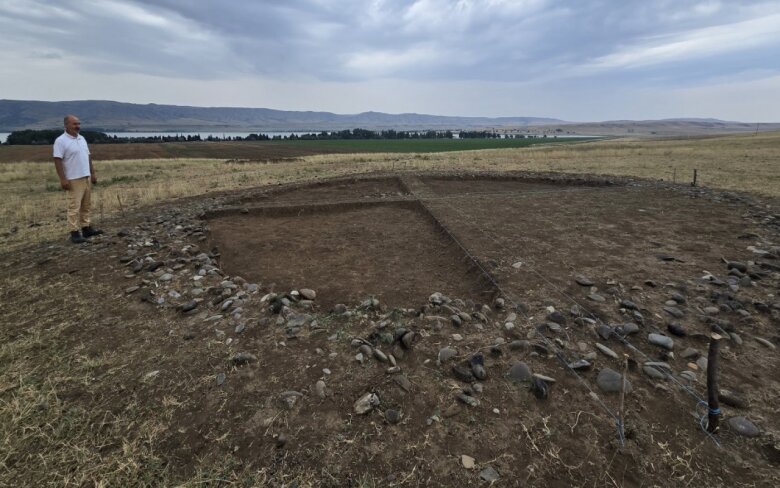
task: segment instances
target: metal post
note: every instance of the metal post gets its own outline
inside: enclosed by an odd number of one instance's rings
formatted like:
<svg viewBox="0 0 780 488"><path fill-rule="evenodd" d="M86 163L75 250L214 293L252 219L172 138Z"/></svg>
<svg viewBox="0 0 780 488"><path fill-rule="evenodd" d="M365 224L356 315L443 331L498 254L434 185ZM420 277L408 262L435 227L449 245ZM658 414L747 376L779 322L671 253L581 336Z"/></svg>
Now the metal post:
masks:
<svg viewBox="0 0 780 488"><path fill-rule="evenodd" d="M697 169L694 169L693 177L693 181L691 184L692 188L693 187L697 186Z"/></svg>
<svg viewBox="0 0 780 488"><path fill-rule="evenodd" d="M712 433L717 430L719 421L720 413L718 395L719 395L717 379L717 368L719 341L722 337L718 334L712 334L708 352L707 375L708 411L708 432Z"/></svg>

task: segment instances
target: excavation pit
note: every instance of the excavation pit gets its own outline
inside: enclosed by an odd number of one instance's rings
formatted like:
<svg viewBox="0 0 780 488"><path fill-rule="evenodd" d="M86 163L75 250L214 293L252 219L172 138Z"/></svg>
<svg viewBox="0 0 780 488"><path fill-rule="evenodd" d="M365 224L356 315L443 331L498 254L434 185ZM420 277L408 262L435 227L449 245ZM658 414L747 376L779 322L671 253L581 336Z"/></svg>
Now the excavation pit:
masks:
<svg viewBox="0 0 780 488"><path fill-rule="evenodd" d="M317 303L322 307L330 307L337 303L354 304L372 296L391 307L418 307L425 298L434 292L484 303L492 298L492 290L484 276L469 258L419 202L413 201L380 202L273 207L258 207L243 211L234 210L212 215L209 224L212 244L219 249L221 267L231 275L237 275L280 293L301 288L317 290Z"/></svg>

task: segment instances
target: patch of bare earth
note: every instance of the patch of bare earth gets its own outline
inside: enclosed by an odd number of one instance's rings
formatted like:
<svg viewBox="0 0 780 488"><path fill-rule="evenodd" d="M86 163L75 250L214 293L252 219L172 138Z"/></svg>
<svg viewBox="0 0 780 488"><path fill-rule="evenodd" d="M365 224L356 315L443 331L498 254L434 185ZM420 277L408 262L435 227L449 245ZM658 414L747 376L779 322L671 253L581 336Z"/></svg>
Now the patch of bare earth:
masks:
<svg viewBox="0 0 780 488"><path fill-rule="evenodd" d="M279 486L769 486L778 485L778 345L780 341L778 222L772 208L745 196L625 180L559 176L406 174L247 191L208 199L189 199L134 214L107 226L108 234L81 248L57 241L3 255L0 282L0 483L10 486L252 485ZM696 397L705 397L705 365L699 360L712 330L722 332L719 385L732 392L714 441L702 431ZM624 353L630 357L627 378L633 387L625 399L625 442L621 445L613 415L619 408L619 394L603 391L597 376L606 368L622 372ZM514 381L509 371L520 362L545 379L547 396L534 394L528 381ZM743 416L758 429L755 438L736 433L728 419ZM675 341L671 351L649 343L649 333L665 334ZM669 364L660 378L650 377L643 367L650 360ZM586 359L591 367L574 372L563 365ZM481 352L486 378L469 364ZM638 330L621 341L616 334L629 324ZM616 352L617 360L597 350L597 342Z"/></svg>

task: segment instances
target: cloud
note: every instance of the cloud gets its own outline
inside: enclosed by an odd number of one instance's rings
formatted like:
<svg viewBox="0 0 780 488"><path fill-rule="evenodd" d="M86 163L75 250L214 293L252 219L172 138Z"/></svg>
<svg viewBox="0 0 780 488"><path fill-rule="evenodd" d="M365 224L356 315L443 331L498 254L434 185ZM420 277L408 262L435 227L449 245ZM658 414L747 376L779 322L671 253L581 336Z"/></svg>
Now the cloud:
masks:
<svg viewBox="0 0 780 488"><path fill-rule="evenodd" d="M446 113L468 109L467 115L545 115L582 119L619 116L619 110L652 111L653 107L631 102L649 94L678 93L730 83L729 96L757 78L773 80L780 70L780 1L655 0L557 2L550 0L295 0L281 2L185 0L0 0L0 93L5 97L51 99L100 97L122 100L207 104L270 106L277 108L407 111ZM735 112L735 104L720 104Z"/></svg>
<svg viewBox="0 0 780 488"><path fill-rule="evenodd" d="M769 44L775 45L780 44L780 13L764 17L728 24L692 30L678 34L647 39L645 42L623 48L594 60L589 66L596 69L630 68L670 62L676 62L694 59L716 57L722 54L745 50Z"/></svg>

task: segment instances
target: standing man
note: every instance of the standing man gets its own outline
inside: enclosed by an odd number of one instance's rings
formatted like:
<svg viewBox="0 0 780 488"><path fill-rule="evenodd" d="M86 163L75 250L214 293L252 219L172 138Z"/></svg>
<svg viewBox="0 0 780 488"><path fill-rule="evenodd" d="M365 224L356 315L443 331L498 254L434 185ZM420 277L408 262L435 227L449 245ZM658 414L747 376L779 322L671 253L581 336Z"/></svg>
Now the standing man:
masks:
<svg viewBox="0 0 780 488"><path fill-rule="evenodd" d="M71 231L70 240L76 244L86 242L87 238L98 235L103 231L92 228L90 224L91 190L91 184L96 184L97 180L87 142L80 134L80 120L72 114L64 117L64 126L65 132L56 139L53 148L53 155L56 169L62 189L67 192L67 219Z"/></svg>

